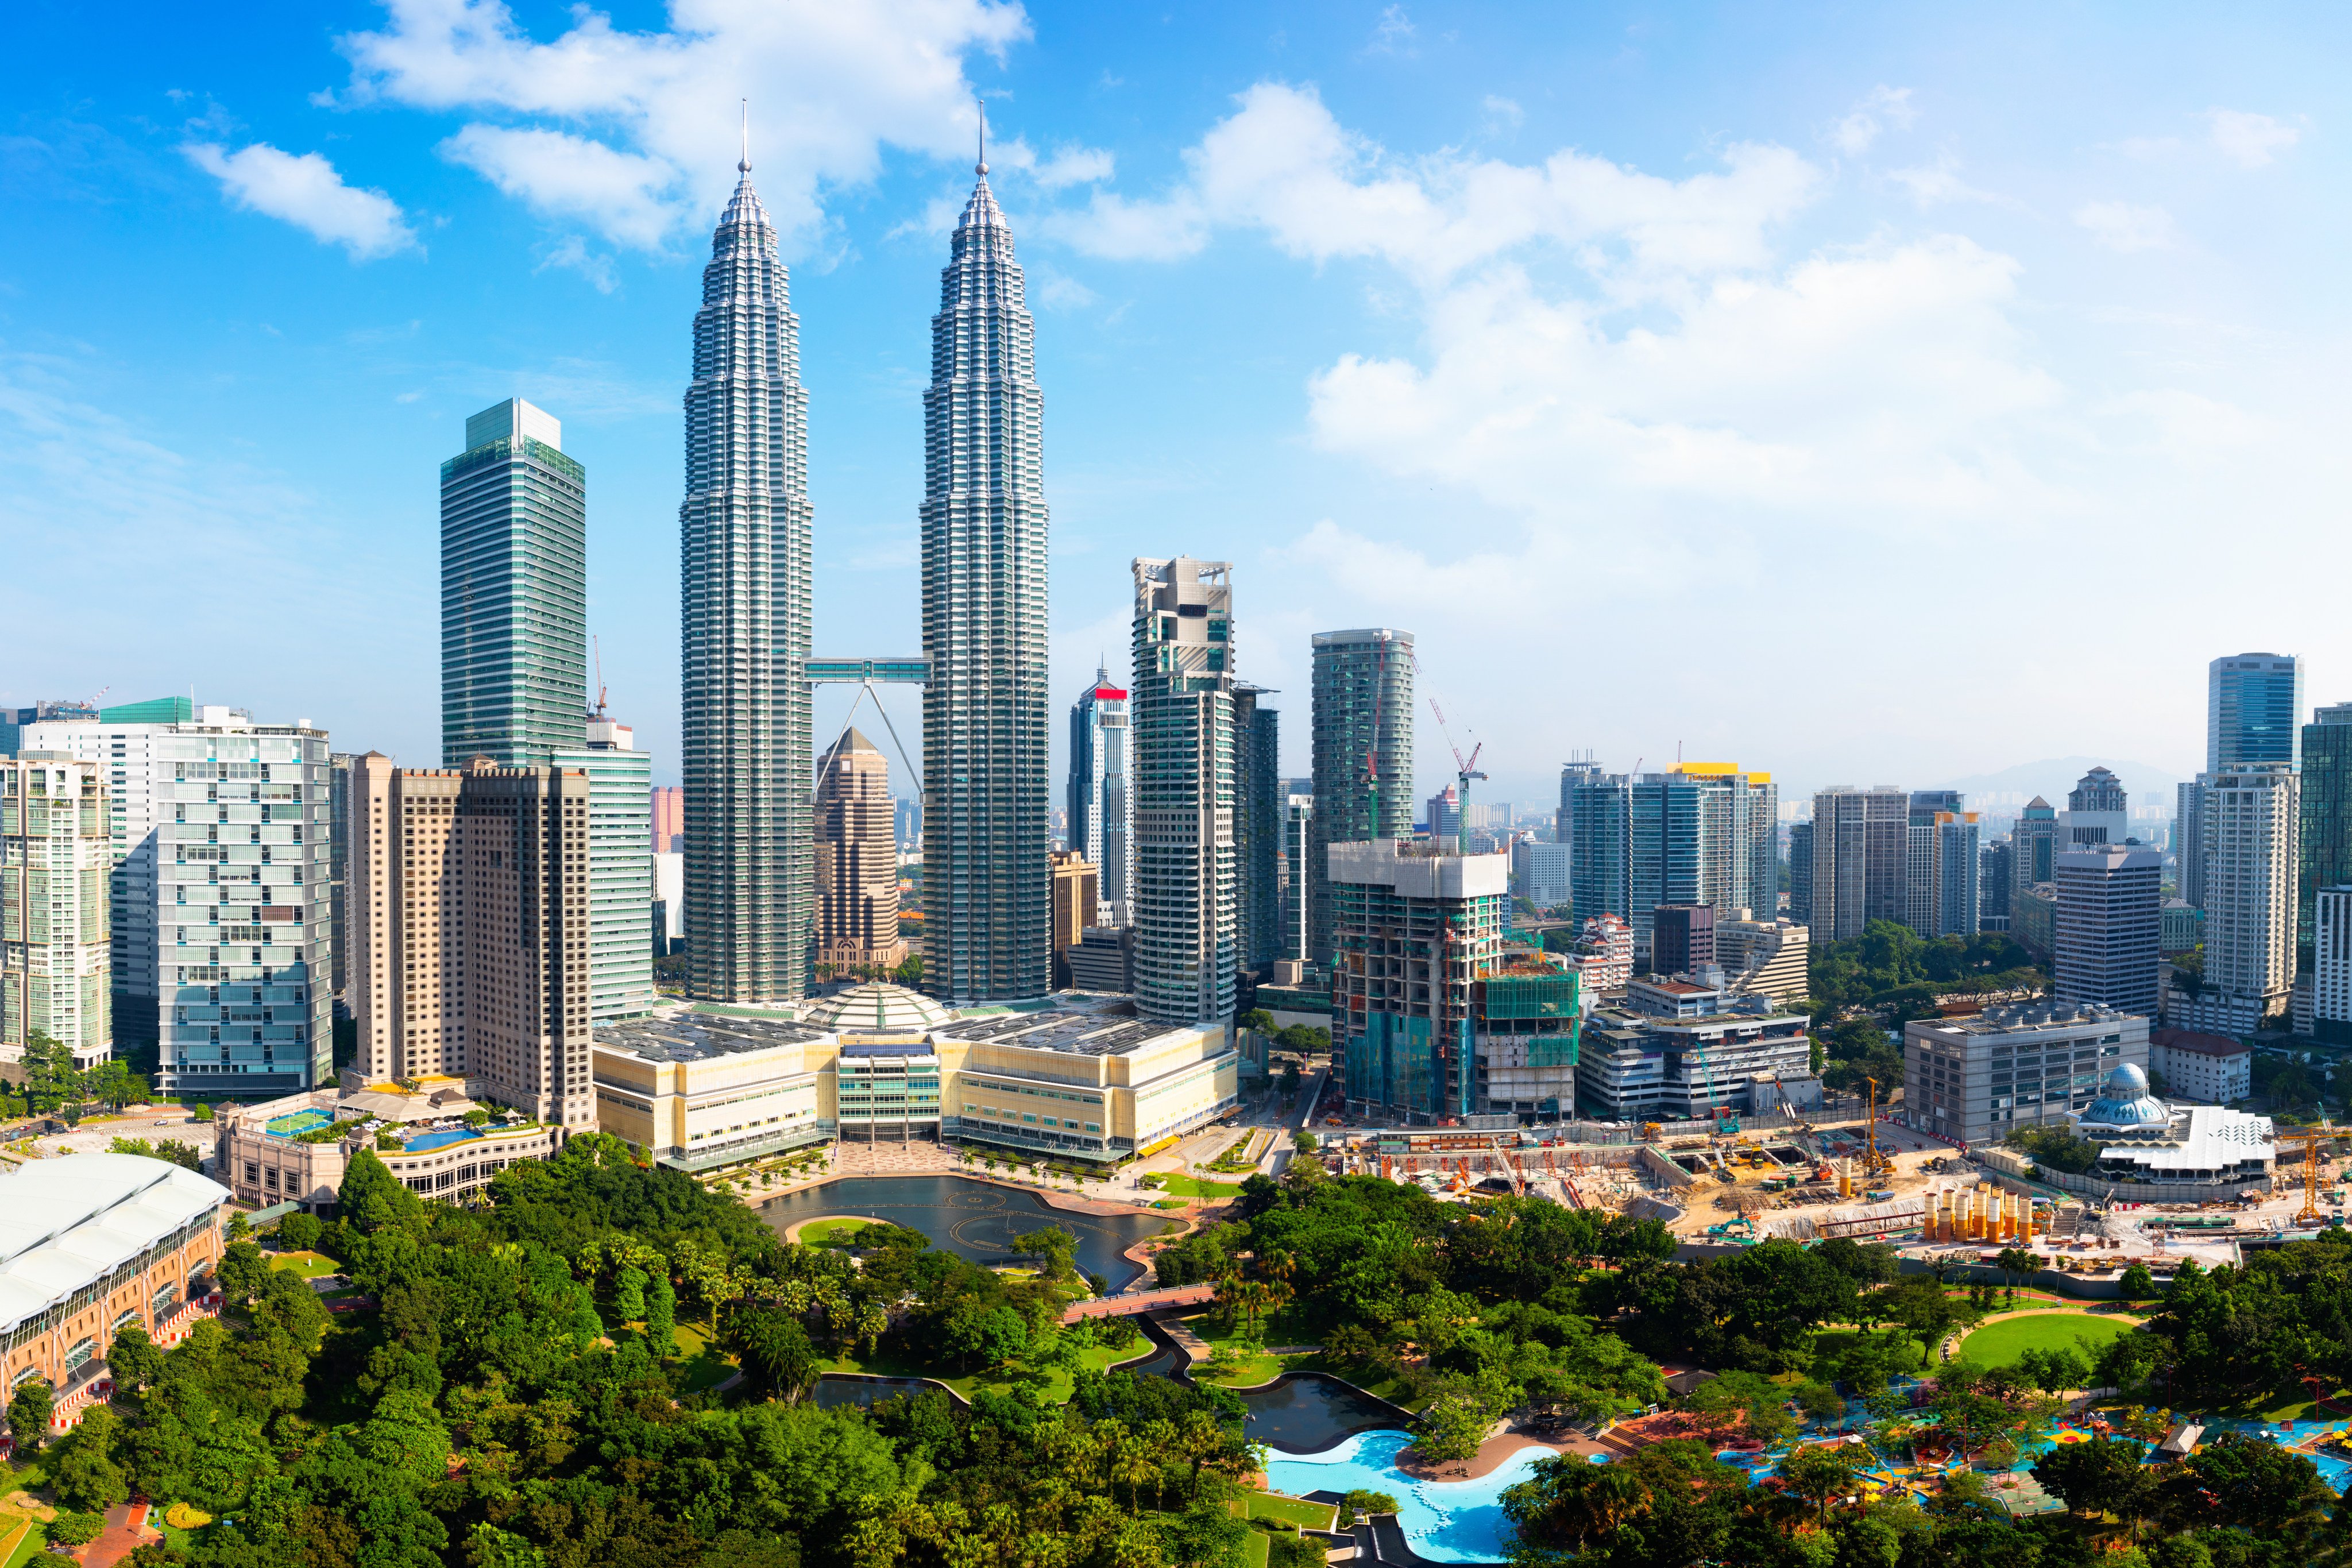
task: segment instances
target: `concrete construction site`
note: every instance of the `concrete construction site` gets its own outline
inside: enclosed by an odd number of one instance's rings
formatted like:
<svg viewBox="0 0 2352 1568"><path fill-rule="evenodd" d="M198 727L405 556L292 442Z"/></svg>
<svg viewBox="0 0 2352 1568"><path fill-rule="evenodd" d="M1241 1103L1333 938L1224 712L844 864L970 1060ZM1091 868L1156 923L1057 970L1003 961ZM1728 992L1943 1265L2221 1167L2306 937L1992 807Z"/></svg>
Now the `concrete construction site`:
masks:
<svg viewBox="0 0 2352 1568"><path fill-rule="evenodd" d="M2245 1251L2314 1233L2329 1220L2316 1206L2331 1198L2325 1155L2287 1161L2259 1186L2176 1203L2132 1204L2063 1193L2002 1166L2001 1150L1969 1152L1888 1121L1862 1118L1822 1123L1776 1119L1606 1128L1601 1142L1547 1135L1546 1130L1369 1130L1333 1140L1328 1151L1341 1172L1416 1184L1445 1202L1512 1194L1662 1221L1693 1256L1783 1237L1801 1243L1840 1237L1893 1245L1920 1267L1990 1268L2005 1248L2034 1254L2042 1282L2083 1295L2114 1295L2122 1272L2137 1263L2161 1278L2192 1257L2206 1268L2241 1261Z"/></svg>

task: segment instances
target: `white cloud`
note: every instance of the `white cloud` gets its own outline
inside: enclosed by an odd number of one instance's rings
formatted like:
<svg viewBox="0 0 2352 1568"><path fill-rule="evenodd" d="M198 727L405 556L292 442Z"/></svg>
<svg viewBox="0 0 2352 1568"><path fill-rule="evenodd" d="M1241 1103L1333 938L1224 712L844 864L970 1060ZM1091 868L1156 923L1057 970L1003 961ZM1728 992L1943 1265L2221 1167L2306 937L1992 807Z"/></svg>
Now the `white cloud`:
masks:
<svg viewBox="0 0 2352 1568"><path fill-rule="evenodd" d="M383 192L348 185L328 159L316 153L294 155L266 143L254 143L232 153L216 143L195 142L180 149L194 163L219 182L226 196L236 205L292 223L322 242L343 245L355 260L371 259L412 247L417 243L400 206Z"/></svg>
<svg viewBox="0 0 2352 1568"><path fill-rule="evenodd" d="M577 271L601 293L611 295L618 287L617 273L611 258L589 251L584 238L572 234L543 250L534 273L558 268Z"/></svg>
<svg viewBox="0 0 2352 1568"><path fill-rule="evenodd" d="M1907 191L1915 204L1922 209L1960 201L2000 203L2002 198L1968 184L1959 175L1960 162L1949 153L1940 153L1933 164L1890 171L1888 177Z"/></svg>
<svg viewBox="0 0 2352 1568"><path fill-rule="evenodd" d="M1874 88L1829 132L1829 139L1841 153L1856 157L1870 148L1888 123L1904 130L1915 122L1918 112L1911 101L1912 89L1890 89L1883 84Z"/></svg>
<svg viewBox="0 0 2352 1568"><path fill-rule="evenodd" d="M1431 284L1531 243L1593 248L1608 260L1600 269L1618 291L1640 292L1662 277L1758 265L1769 256L1764 232L1809 203L1820 184L1820 172L1787 149L1737 143L1724 153L1725 170L1671 182L1570 150L1532 166L1450 154L1402 164L1341 127L1312 89L1263 82L1239 96L1240 109L1186 153L1187 180L1161 197L1141 201L1097 191L1085 212L1055 220L1056 231L1087 252L1118 258L1172 258L1199 251L1218 225L1260 228L1286 253L1320 262L1348 256L1381 258Z"/></svg>
<svg viewBox="0 0 2352 1568"><path fill-rule="evenodd" d="M1098 183L1110 179L1115 172L1115 156L1108 151L1074 144L1066 145L1042 159L1023 138L1015 138L1006 142L989 146L987 162L992 174L1000 171L1020 171L1048 192L1074 185Z"/></svg>
<svg viewBox="0 0 2352 1568"><path fill-rule="evenodd" d="M2124 253L2171 248L2178 243L2178 234L2169 214L2160 206L2140 206L2118 201L2088 203L2075 211L2073 220L2107 247Z"/></svg>
<svg viewBox="0 0 2352 1568"><path fill-rule="evenodd" d="M1496 133L1517 129L1524 121L1525 117L1523 108L1512 99L1489 94L1481 100L1488 133Z"/></svg>
<svg viewBox="0 0 2352 1568"><path fill-rule="evenodd" d="M2275 154L2294 146L2300 139L2302 131L2264 114L2216 108L2206 113L2211 141L2218 151L2247 169L2260 168L2273 162Z"/></svg>
<svg viewBox="0 0 2352 1568"><path fill-rule="evenodd" d="M1003 0L678 0L668 31L627 31L585 5L551 43L530 38L499 0L385 0L387 25L341 40L354 68L348 98L484 115L453 140L448 151L540 211L586 218L610 241L643 247L709 218L732 187L738 153L739 99L751 100L752 160L764 205L783 230L805 237L821 225L820 187L872 179L885 142L941 156L971 155L977 112L961 61L971 51L998 53L1028 33L1024 11Z"/></svg>
<svg viewBox="0 0 2352 1568"><path fill-rule="evenodd" d="M592 140L548 130L510 130L478 123L467 125L439 146L442 155L485 175L504 194L521 199L544 217L585 220L615 242L649 249L658 247L675 215L672 194L679 180L676 170L659 160L621 153Z"/></svg>
<svg viewBox="0 0 2352 1568"><path fill-rule="evenodd" d="M1026 266L1028 298L1045 309L1081 309L1096 302L1097 297L1094 290L1045 262L1033 259Z"/></svg>
<svg viewBox="0 0 2352 1568"><path fill-rule="evenodd" d="M1402 5L1392 4L1384 8L1376 25L1368 48L1369 52L1405 56L1414 53L1414 39L1418 31Z"/></svg>

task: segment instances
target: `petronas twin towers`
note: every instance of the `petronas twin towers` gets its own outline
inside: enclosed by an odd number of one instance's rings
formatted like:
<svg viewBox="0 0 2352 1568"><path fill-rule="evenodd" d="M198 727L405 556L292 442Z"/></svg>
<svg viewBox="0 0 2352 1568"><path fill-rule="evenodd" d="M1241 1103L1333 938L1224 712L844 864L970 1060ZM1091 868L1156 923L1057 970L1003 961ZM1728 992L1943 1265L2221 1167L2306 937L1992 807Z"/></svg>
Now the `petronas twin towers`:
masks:
<svg viewBox="0 0 2352 1568"><path fill-rule="evenodd" d="M774 231L752 188L747 153L737 188L716 230L695 324L694 380L687 394L687 491L680 510L687 924L695 997L751 1005L790 1002L805 994L814 952L810 687L814 519L807 489L807 398L799 375L798 331ZM1042 995L1050 986L1047 681L1047 510L1042 490L1041 402L1022 271L982 165L955 234L933 329L932 380L924 396L926 489L922 507L922 626L927 667L923 766L927 989L955 1002Z"/></svg>

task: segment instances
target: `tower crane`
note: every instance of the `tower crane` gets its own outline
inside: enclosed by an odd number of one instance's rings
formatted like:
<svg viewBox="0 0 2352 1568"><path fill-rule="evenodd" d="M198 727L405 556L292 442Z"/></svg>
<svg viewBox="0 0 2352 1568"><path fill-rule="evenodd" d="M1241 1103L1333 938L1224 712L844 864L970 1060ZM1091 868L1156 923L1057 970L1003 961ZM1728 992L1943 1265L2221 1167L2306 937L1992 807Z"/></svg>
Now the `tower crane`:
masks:
<svg viewBox="0 0 2352 1568"><path fill-rule="evenodd" d="M1454 848L1457 854L1465 852L1467 815L1471 780L1486 781L1489 775L1475 770L1475 764L1483 749L1483 742L1475 742L1473 751L1466 760L1452 738L1442 709L1433 695L1429 698L1430 705L1456 763L1459 796Z"/></svg>

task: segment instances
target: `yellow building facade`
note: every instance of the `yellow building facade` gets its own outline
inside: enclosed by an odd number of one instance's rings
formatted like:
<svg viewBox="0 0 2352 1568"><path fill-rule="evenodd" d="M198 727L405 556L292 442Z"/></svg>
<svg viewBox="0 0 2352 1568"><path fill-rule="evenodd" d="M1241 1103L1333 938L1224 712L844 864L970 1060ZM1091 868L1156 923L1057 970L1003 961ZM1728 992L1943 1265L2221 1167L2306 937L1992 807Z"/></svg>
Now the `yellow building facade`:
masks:
<svg viewBox="0 0 2352 1568"><path fill-rule="evenodd" d="M839 1029L699 1013L624 1024L600 1030L594 1058L599 1125L655 1159L688 1170L707 1170L829 1140L884 1142L937 1138L1111 1164L1223 1117L1237 1107L1239 1058L1226 1025L1170 1026L1119 1015L1090 1003L950 1020L930 1028Z"/></svg>

